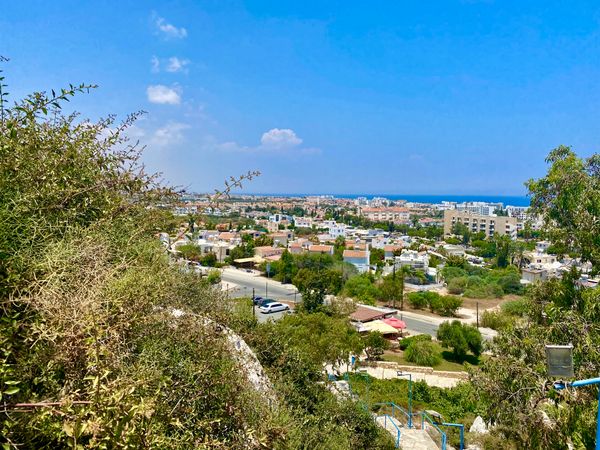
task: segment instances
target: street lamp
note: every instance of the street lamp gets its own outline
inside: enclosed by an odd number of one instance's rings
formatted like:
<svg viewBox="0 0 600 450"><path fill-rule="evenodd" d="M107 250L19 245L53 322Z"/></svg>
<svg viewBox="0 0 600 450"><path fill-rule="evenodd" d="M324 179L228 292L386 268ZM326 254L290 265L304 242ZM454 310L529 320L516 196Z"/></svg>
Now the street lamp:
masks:
<svg viewBox="0 0 600 450"><path fill-rule="evenodd" d="M366 368L359 368L358 371L361 376L366 379L366 390L367 406L367 410L370 411L370 377Z"/></svg>
<svg viewBox="0 0 600 450"><path fill-rule="evenodd" d="M407 376L409 379L408 398L408 402L409 416L408 425L409 429L412 428L412 413L413 415L412 406L412 374L408 373L404 373L401 371L397 371L397 375L398 377L402 377Z"/></svg>
<svg viewBox="0 0 600 450"><path fill-rule="evenodd" d="M548 371L548 375L552 377L574 377L572 351L574 346L570 345L545 345L546 351ZM574 388L591 385L600 385L600 377L596 378L586 379L572 382L560 381L553 382L554 389L559 390L570 388ZM596 427L596 442L595 449L600 450L600 390L599 388L598 399L597 426Z"/></svg>

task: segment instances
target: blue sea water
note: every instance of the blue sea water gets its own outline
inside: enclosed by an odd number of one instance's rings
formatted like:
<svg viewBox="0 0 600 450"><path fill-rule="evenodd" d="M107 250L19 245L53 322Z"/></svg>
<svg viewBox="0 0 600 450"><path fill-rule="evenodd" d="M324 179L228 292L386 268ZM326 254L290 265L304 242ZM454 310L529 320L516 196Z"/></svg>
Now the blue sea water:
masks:
<svg viewBox="0 0 600 450"><path fill-rule="evenodd" d="M409 195L387 194L331 194L336 198L354 198L363 197L370 199L377 197L382 197L391 200L405 200L409 202L437 204L443 201L457 202L459 203L473 201L493 203L502 203L506 206L530 206L530 199L526 196L511 196L489 195L425 195L413 194ZM257 194L250 194L246 193L246 195L273 196L296 197L303 197L321 195L321 194L289 194L279 193Z"/></svg>

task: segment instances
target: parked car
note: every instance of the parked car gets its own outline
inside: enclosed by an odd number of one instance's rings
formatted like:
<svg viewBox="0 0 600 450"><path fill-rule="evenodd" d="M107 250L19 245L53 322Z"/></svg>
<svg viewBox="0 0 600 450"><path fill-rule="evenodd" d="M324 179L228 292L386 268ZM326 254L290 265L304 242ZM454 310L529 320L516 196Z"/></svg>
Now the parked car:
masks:
<svg viewBox="0 0 600 450"><path fill-rule="evenodd" d="M271 303L276 303L277 301L273 299L265 298L263 298L255 304L258 306L264 306Z"/></svg>
<svg viewBox="0 0 600 450"><path fill-rule="evenodd" d="M263 299L263 297L259 296L254 296L252 299L254 305L259 305L260 303Z"/></svg>
<svg viewBox="0 0 600 450"><path fill-rule="evenodd" d="M266 314L283 311L286 311L290 309L288 305L281 303L277 302L273 302L273 303L264 304L259 307L261 313Z"/></svg>

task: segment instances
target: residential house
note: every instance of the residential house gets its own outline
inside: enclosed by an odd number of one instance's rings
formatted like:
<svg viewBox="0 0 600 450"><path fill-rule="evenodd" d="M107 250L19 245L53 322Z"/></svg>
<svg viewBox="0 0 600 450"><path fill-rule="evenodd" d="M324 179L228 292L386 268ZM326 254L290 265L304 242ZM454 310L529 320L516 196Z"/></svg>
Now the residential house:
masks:
<svg viewBox="0 0 600 450"><path fill-rule="evenodd" d="M287 247L288 241L292 240L293 238L293 233L290 231L279 231L281 232L272 233L271 236L273 238L274 244L280 246Z"/></svg>
<svg viewBox="0 0 600 450"><path fill-rule="evenodd" d="M262 258L266 258L272 256L281 255L285 249L281 247L263 246L258 246L260 247L255 247L255 256L258 256Z"/></svg>
<svg viewBox="0 0 600 450"><path fill-rule="evenodd" d="M417 269L427 271L428 268L429 258L428 254L425 252L419 252L412 250L404 249L400 256L396 256L394 259L396 266L405 267L409 267L413 269Z"/></svg>
<svg viewBox="0 0 600 450"><path fill-rule="evenodd" d="M312 228L313 224L313 220L311 217L307 217L295 216L293 218L295 227L300 228Z"/></svg>
<svg viewBox="0 0 600 450"><path fill-rule="evenodd" d="M369 250L347 250L347 249L343 251L343 258L344 262L352 264L357 268L360 273L366 272L370 270L370 254Z"/></svg>
<svg viewBox="0 0 600 450"><path fill-rule="evenodd" d="M400 244L391 244L389 245L385 245L384 248L384 257L386 260L390 260L394 258L396 254L401 252L404 245Z"/></svg>
<svg viewBox="0 0 600 450"><path fill-rule="evenodd" d="M334 246L330 245L314 244L308 247L308 251L311 253L322 254L326 254L333 255L334 253Z"/></svg>

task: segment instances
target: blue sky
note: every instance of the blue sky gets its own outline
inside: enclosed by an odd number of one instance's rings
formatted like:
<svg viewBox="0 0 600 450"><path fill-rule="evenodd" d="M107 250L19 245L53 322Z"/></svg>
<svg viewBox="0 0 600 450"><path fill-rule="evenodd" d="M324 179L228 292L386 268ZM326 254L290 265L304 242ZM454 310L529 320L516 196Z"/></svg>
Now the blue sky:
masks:
<svg viewBox="0 0 600 450"><path fill-rule="evenodd" d="M169 182L199 191L221 187L224 178L257 168L263 175L246 187L248 192L438 194L523 194L525 180L545 173L544 155L558 144L572 145L581 156L598 152L600 133L600 7L597 1L329 1L109 1L83 2L57 0L8 2L0 17L0 53L12 60L4 66L13 100L33 90L47 90L81 82L97 83L101 88L72 102L75 108L91 119L113 113L122 116L141 109L148 112L130 133L147 146L145 159L150 169L162 171Z"/></svg>

